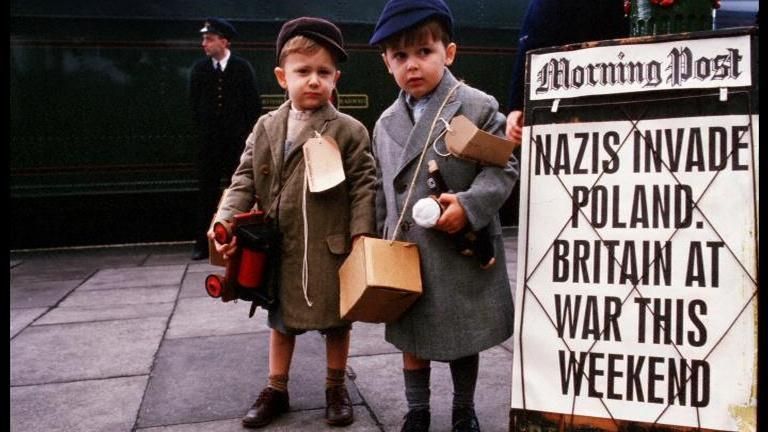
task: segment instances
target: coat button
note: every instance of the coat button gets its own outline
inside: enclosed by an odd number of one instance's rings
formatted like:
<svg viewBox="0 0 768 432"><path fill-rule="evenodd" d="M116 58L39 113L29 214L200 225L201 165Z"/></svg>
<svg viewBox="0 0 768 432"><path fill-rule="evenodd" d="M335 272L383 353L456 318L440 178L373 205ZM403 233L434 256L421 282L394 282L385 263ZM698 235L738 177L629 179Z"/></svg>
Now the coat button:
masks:
<svg viewBox="0 0 768 432"><path fill-rule="evenodd" d="M401 228L403 232L408 232L410 229L412 225L412 223L411 222L406 220L401 223Z"/></svg>
<svg viewBox="0 0 768 432"><path fill-rule="evenodd" d="M262 165L260 168L260 172L261 174L266 176L270 174L270 169L268 165Z"/></svg>

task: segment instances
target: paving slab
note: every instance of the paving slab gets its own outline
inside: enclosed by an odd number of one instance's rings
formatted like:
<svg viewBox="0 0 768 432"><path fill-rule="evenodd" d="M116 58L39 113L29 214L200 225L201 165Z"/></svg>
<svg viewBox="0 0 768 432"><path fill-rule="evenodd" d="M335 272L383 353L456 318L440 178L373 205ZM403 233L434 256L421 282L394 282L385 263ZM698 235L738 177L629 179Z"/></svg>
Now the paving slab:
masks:
<svg viewBox="0 0 768 432"><path fill-rule="evenodd" d="M178 293L178 287L170 286L161 286L157 287L122 287L111 289L89 290L84 290L82 286L76 290L60 303L59 307L65 308L82 307L107 307L115 305L146 305L154 303L171 303L175 301Z"/></svg>
<svg viewBox="0 0 768 432"><path fill-rule="evenodd" d="M402 354L397 354L355 357L349 359L348 364L356 376L355 383L363 398L377 415L385 431L394 431L399 430L404 416L407 410L407 404L405 400L402 371ZM435 405L435 390L433 386L432 391L432 404ZM436 382L433 374L432 382Z"/></svg>
<svg viewBox="0 0 768 432"><path fill-rule="evenodd" d="M55 325L31 326L11 340L10 351L11 386L24 385L148 374L167 322L166 318L154 317L139 319Z"/></svg>
<svg viewBox="0 0 768 432"><path fill-rule="evenodd" d="M83 280L87 278L95 272L95 268L83 268L77 269L67 268L63 269L57 268L40 268L33 266L20 265L11 269L10 278L11 285L17 287L22 287L28 284L51 281Z"/></svg>
<svg viewBox="0 0 768 432"><path fill-rule="evenodd" d="M355 423L342 428L328 426L324 420L324 409L299 411L292 411L281 416L262 430L273 432L315 431L324 432L364 432L381 431L367 409L361 406L354 406ZM137 429L137 432L245 432L239 417L237 419L157 427Z"/></svg>
<svg viewBox="0 0 768 432"><path fill-rule="evenodd" d="M157 432L244 431L239 421L267 381L269 334L264 310L258 309L256 318L247 319L249 303L225 303L207 297L202 282L209 273L224 273L224 268L189 259L192 242L187 243L45 251L11 251L10 275L11 315L11 431L153 431ZM399 431L405 411L401 353L384 340L384 324L354 323L351 342L348 387L355 406L356 423L339 431ZM315 331L298 337L289 384L292 410L265 430L330 430L323 421L326 359L324 338ZM482 431L507 431L508 424L513 338L481 354L480 375L475 399ZM432 431L449 430L452 383L448 364L434 362L432 377ZM516 288L517 232L504 229L505 258L513 295Z"/></svg>
<svg viewBox="0 0 768 432"><path fill-rule="evenodd" d="M206 296L180 299L178 303L166 335L168 339L188 337L225 335L261 332L266 332L270 330L267 324L267 312L261 308L257 308L252 318L248 318L251 303L242 301L225 303L220 300Z"/></svg>
<svg viewBox="0 0 768 432"><path fill-rule="evenodd" d="M268 372L268 333L194 338L166 339L159 350L138 420L138 427L148 427L240 418L249 408L267 382ZM289 385L292 410L320 409L325 407L324 387L326 366L324 342L317 332L298 336L292 364ZM352 403L361 404L361 398L353 383L349 382L348 386Z"/></svg>
<svg viewBox="0 0 768 432"><path fill-rule="evenodd" d="M184 243L164 245L162 248L158 247L153 249L152 253L148 257L143 264L145 266L151 266L177 264L186 262L191 263L196 262L191 259L193 246L194 242L186 242Z"/></svg>
<svg viewBox="0 0 768 432"><path fill-rule="evenodd" d="M82 280L65 280L63 281L42 281L28 282L21 284L12 283L10 290L10 305L11 309L22 308L36 308L53 306L57 304L78 286L82 283Z"/></svg>
<svg viewBox="0 0 768 432"><path fill-rule="evenodd" d="M478 380L475 399L481 430L489 432L509 432L509 411L511 404L512 353L500 347L495 347L481 353ZM446 383L451 385L449 369ZM450 416L446 419L450 421Z"/></svg>
<svg viewBox="0 0 768 432"><path fill-rule="evenodd" d="M116 432L132 430L148 377L143 376L83 381L78 382L15 387L10 387L10 431L15 432L56 432L60 431L97 432L107 431Z"/></svg>
<svg viewBox="0 0 768 432"><path fill-rule="evenodd" d="M205 280L208 275L214 273L224 275L224 268L214 268L210 271L205 270L203 271L188 271L184 276L179 297L181 298L198 297L203 297L210 298L205 289Z"/></svg>
<svg viewBox="0 0 768 432"><path fill-rule="evenodd" d="M46 312L49 308L32 308L28 309L10 309L10 337L12 338L20 332L36 319Z"/></svg>
<svg viewBox="0 0 768 432"><path fill-rule="evenodd" d="M500 347L502 347L508 351L509 353L514 354L514 342L516 335L513 335L513 336L502 343L501 342Z"/></svg>
<svg viewBox="0 0 768 432"><path fill-rule="evenodd" d="M356 375L355 383L362 396L377 415L385 431L399 431L407 408L404 391L401 354L393 354L351 358L349 363ZM510 401L511 355L505 350L495 347L481 353L479 374L475 397L476 410L482 431L507 431ZM451 429L452 382L448 363L432 362L431 381L431 430L441 431Z"/></svg>
<svg viewBox="0 0 768 432"><path fill-rule="evenodd" d="M127 267L137 266L146 260L149 251L146 246L139 245L135 246L116 246L96 247L77 249L63 249L36 251L11 252L11 258L24 261L18 268L55 270L56 269L83 269Z"/></svg>
<svg viewBox="0 0 768 432"><path fill-rule="evenodd" d="M200 260L198 261L194 261L194 263L188 265L188 272L193 272L224 273L224 267L222 266L211 265L207 260Z"/></svg>
<svg viewBox="0 0 768 432"><path fill-rule="evenodd" d="M385 331L385 325L372 323L354 322L352 327L350 346L350 356L360 356L382 354L391 354L400 352L395 346L386 341L384 337Z"/></svg>
<svg viewBox="0 0 768 432"><path fill-rule="evenodd" d="M156 266L121 268L109 268L100 270L80 287L83 290L111 289L117 287L150 287L167 286L172 285L177 286L180 284L186 265L170 265L168 266Z"/></svg>
<svg viewBox="0 0 768 432"><path fill-rule="evenodd" d="M167 303L131 304L104 305L75 307L64 307L60 306L53 309L35 322L36 325L71 323L96 321L119 320L150 317L169 317L172 312L175 305L172 301Z"/></svg>

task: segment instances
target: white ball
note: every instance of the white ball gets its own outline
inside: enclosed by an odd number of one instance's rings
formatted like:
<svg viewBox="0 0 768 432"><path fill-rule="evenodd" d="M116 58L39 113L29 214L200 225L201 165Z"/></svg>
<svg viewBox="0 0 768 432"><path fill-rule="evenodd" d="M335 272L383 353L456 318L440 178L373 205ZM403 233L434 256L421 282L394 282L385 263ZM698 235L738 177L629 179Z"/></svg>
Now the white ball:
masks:
<svg viewBox="0 0 768 432"><path fill-rule="evenodd" d="M420 226L426 228L432 228L437 222L441 215L442 210L438 202L432 198L422 198L413 205L412 212L412 216L415 222Z"/></svg>

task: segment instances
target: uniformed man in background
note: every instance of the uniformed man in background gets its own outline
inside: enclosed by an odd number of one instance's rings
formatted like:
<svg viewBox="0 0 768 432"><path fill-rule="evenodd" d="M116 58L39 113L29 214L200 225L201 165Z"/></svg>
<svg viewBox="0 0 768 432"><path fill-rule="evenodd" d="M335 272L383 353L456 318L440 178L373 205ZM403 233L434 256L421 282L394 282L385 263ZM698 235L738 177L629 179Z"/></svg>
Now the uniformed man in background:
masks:
<svg viewBox="0 0 768 432"><path fill-rule="evenodd" d="M198 206L195 225L195 242L192 259L204 259L208 257L208 245L206 235L210 221L216 209L221 192L221 177L228 182L238 162L246 139L260 114L261 108L260 96L257 91L252 66L244 59L233 54L230 50L231 41L238 35L233 25L223 19L208 18L200 31L202 35L202 46L207 57L195 63L191 71L190 80L190 100L195 122L198 126L200 145L197 161L199 188Z"/></svg>

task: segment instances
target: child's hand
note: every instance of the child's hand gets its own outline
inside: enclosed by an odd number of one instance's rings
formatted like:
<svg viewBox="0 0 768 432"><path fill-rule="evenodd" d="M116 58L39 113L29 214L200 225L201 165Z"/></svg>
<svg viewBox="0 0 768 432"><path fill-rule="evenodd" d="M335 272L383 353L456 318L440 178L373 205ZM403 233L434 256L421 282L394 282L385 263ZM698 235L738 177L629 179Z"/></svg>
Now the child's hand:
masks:
<svg viewBox="0 0 768 432"><path fill-rule="evenodd" d="M217 241L215 241L215 236L212 229L207 232L208 238L214 240L214 245L217 253L221 254L224 259L228 259L236 252L237 248L236 236L233 236L231 241L227 244L221 244Z"/></svg>
<svg viewBox="0 0 768 432"><path fill-rule="evenodd" d="M229 259L233 255L234 255L237 249L237 237L233 235L232 240L229 244L222 245L215 241L215 246L218 253L221 253L224 259Z"/></svg>
<svg viewBox="0 0 768 432"><path fill-rule="evenodd" d="M444 209L444 211L434 227L439 230L447 232L451 234L455 233L461 230L468 222L465 211L461 205L456 195L444 193L439 196L438 201Z"/></svg>
<svg viewBox="0 0 768 432"><path fill-rule="evenodd" d="M520 144L522 140L523 112L519 110L516 110L509 113L506 124L506 137L516 145Z"/></svg>

